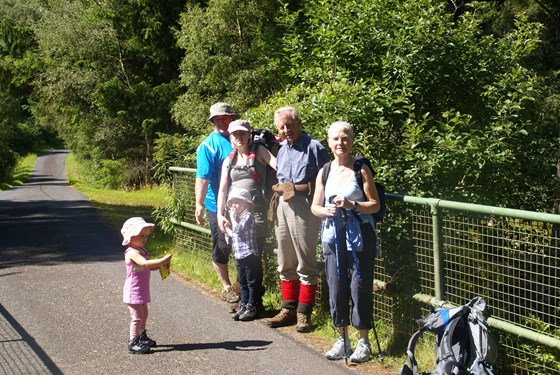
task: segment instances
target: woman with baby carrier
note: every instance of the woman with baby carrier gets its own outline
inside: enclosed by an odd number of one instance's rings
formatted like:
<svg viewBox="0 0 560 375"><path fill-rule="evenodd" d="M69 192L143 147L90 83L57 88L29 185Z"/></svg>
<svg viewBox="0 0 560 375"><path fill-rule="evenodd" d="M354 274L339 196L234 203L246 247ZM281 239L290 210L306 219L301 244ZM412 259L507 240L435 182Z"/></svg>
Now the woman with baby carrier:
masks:
<svg viewBox="0 0 560 375"><path fill-rule="evenodd" d="M227 227L231 225L231 221L226 212L226 203L229 192L233 187L245 189L250 193L253 205L257 236L258 256L262 257L265 240L268 234L268 228L266 212L266 201L264 196L267 174L267 165L276 170L276 159L268 149L261 145L252 145L252 128L248 120L236 120L231 122L228 129L233 150L229 157L225 159L222 165L222 170L217 202L217 212L218 224L222 232L226 233ZM262 300L256 303L259 310L263 311Z"/></svg>

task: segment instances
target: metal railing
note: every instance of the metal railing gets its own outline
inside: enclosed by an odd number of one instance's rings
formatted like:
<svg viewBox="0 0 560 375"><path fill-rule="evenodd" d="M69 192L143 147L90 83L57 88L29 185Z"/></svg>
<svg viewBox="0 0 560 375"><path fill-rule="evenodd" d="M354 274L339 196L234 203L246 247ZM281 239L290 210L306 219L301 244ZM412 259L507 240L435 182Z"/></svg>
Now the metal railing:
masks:
<svg viewBox="0 0 560 375"><path fill-rule="evenodd" d="M560 253L557 227L560 227L560 215L549 214L426 198L387 194L387 216L378 227L381 241L382 255L376 264L376 291L373 295L376 321L382 320L390 336L384 344L388 347L407 339L418 327L413 320L425 314L427 305L438 306L446 304L462 305L475 296L483 297L490 308L488 323L494 329L500 348L499 364L500 374L560 374ZM186 249L209 249L208 230L194 225L194 169L170 168L174 175L174 190L185 216L176 221L176 245ZM268 278L267 290L277 290L277 278L273 252L268 252L271 267L266 270ZM323 300L324 287L320 285L318 299ZM269 246L274 247L273 238ZM325 307L325 301L319 301Z"/></svg>

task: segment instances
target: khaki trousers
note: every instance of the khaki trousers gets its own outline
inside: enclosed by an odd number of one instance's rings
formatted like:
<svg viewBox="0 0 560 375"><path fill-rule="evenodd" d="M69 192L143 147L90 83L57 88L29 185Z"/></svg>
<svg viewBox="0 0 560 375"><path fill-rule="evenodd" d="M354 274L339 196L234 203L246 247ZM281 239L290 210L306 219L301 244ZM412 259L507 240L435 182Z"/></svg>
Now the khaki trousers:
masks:
<svg viewBox="0 0 560 375"><path fill-rule="evenodd" d="M316 252L318 241L318 236L321 222L319 218L315 216L311 213L309 201L312 198L303 194L297 194L286 203L281 195L278 203L277 214L277 219L275 222L275 232L278 245L278 270L281 280L287 281L299 279L301 283L309 285L317 285L319 273L317 267L317 259Z"/></svg>

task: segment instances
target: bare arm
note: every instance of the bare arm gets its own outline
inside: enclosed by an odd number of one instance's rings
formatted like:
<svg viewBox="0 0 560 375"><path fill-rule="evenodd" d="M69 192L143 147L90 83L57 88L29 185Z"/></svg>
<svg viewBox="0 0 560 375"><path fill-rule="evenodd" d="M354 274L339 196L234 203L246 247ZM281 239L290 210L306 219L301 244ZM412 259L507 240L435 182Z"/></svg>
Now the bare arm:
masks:
<svg viewBox="0 0 560 375"><path fill-rule="evenodd" d="M312 203L311 208L312 213L317 217L334 216L336 213L336 208L333 204L326 202L323 207L323 202L325 202L324 190L324 186L322 178L323 174L323 168L321 168L318 173L316 179L315 189Z"/></svg>
<svg viewBox="0 0 560 375"><path fill-rule="evenodd" d="M257 160L259 160L262 164L267 165L268 165L275 170L276 170L276 158L267 148L263 146L259 146L257 149Z"/></svg>
<svg viewBox="0 0 560 375"><path fill-rule="evenodd" d="M196 178L195 185L195 197L196 201L195 210L195 217L198 225L204 225L205 223L203 215L204 215L204 202L208 189L209 184L209 180L200 178Z"/></svg>
<svg viewBox="0 0 560 375"><path fill-rule="evenodd" d="M323 209L321 206L324 199L324 186L322 180L323 169L320 170L316 181L316 189L311 209L314 215L320 217L329 216L333 216L336 214L336 210L329 210L332 206L347 209L355 209L356 212L367 214L372 214L378 211L380 207L379 202L379 197L373 177L372 171L366 166L362 164L360 172L362 176L364 194L365 196L365 201L357 202L351 201L345 197L340 195L335 196L332 202L333 206L327 203Z"/></svg>
<svg viewBox="0 0 560 375"><path fill-rule="evenodd" d="M364 202L360 202L357 211L361 213L372 214L378 212L380 208L378 191L377 191L372 173L368 166L362 165L361 170L362 177L363 181L363 186L366 200Z"/></svg>
<svg viewBox="0 0 560 375"><path fill-rule="evenodd" d="M127 251L125 256L125 260L128 264L133 263L141 267L141 269L149 268L150 269L156 269L160 266L169 263L172 256L172 254L168 254L158 259L148 260L143 257L137 249Z"/></svg>
<svg viewBox="0 0 560 375"><path fill-rule="evenodd" d="M218 224L222 232L226 233L226 228L229 224L228 219L224 215L227 195L228 185L228 167L231 162L231 159L226 159L222 164L222 169L218 195L217 200L217 218Z"/></svg>

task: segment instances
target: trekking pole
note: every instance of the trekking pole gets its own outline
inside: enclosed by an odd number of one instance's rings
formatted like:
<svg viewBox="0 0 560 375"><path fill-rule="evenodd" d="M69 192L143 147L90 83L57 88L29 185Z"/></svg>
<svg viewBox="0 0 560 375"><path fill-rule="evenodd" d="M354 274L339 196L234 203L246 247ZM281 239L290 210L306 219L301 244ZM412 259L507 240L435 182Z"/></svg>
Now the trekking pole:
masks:
<svg viewBox="0 0 560 375"><path fill-rule="evenodd" d="M378 358L382 363L384 359L384 356L381 349L379 340L375 325L375 322L372 318L373 325L373 329L374 335L376 342L378 350ZM372 317L373 319L373 314Z"/></svg>
<svg viewBox="0 0 560 375"><path fill-rule="evenodd" d="M338 223L339 225L336 215L333 220L335 229L335 247L336 253L337 275L339 287L338 300L341 309L344 303L342 294L346 287L346 278L347 276L343 273L343 269L347 274L346 267L345 256L344 251L346 250L345 217L344 211L342 211L342 219L340 226L341 233L338 233L339 228ZM341 318L343 326L342 329L344 352L343 357L347 366L348 364L348 356L346 350L348 342L347 325L345 318ZM332 203L334 196L329 197L329 203ZM342 234L343 231L344 233L341 240L339 234ZM340 316L344 316L342 312ZM343 241L343 243L339 242Z"/></svg>
<svg viewBox="0 0 560 375"><path fill-rule="evenodd" d="M348 326L344 325L342 330L343 336L344 351L344 355L343 357L345 361L345 364L348 365L348 357L346 352L347 342L348 337L347 336L347 327Z"/></svg>

